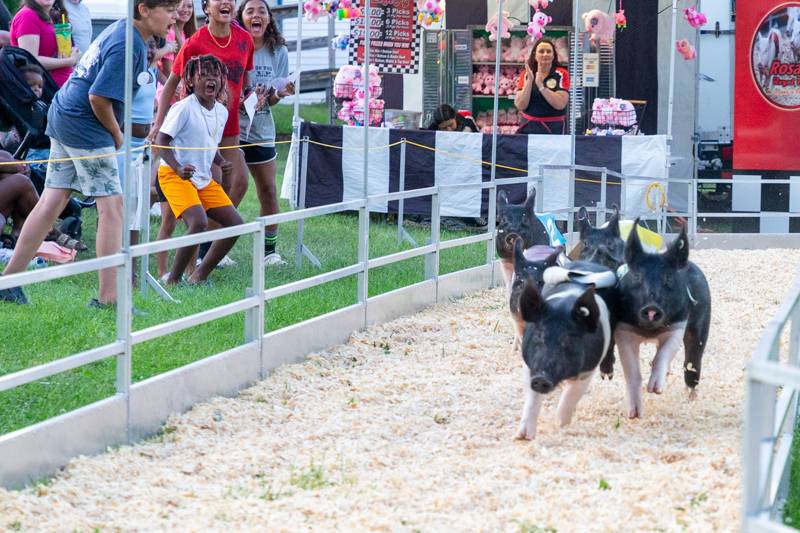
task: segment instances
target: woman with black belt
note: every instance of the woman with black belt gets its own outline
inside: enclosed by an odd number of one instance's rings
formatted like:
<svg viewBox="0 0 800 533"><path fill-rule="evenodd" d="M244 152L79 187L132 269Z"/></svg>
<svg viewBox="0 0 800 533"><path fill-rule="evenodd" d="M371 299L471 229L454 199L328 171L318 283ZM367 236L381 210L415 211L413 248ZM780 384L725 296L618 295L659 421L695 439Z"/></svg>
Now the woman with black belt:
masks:
<svg viewBox="0 0 800 533"><path fill-rule="evenodd" d="M566 111L569 100L569 73L558 62L554 45L548 38L542 38L537 41L525 66L526 72L520 78L514 104L522 116L520 127L517 134L564 134L566 130Z"/></svg>

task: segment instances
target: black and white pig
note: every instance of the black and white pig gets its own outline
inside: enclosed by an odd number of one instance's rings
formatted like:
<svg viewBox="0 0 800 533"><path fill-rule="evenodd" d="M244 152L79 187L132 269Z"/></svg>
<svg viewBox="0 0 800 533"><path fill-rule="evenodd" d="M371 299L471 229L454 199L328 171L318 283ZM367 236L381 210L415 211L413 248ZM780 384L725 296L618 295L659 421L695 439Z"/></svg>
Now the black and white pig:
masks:
<svg viewBox="0 0 800 533"><path fill-rule="evenodd" d="M616 271L624 262L624 254L625 242L621 237L619 222L620 218L618 209L614 205L614 213L606 223L598 227L593 227L589 221L589 214L585 207L581 207L578 213L578 225L580 236L580 246L579 259L595 263ZM614 350L614 343L613 339L606 357L602 360L600 365L601 377L609 379L613 378L615 361ZM612 317L616 316L617 303L613 294L603 294L604 299L609 308Z"/></svg>
<svg viewBox="0 0 800 533"><path fill-rule="evenodd" d="M659 394L664 390L670 364L680 347L682 340L685 349L684 380L693 399L700 378L701 362L708 336L711 316L711 297L709 287L703 272L689 260L689 241L684 229L664 253L651 254L644 251L637 231L631 231L625 249L625 264L618 272L619 320L614 333L627 385L628 417L642 417L642 379L640 369L639 348L643 342L656 342L657 352L652 363L651 375L647 387L648 392Z"/></svg>
<svg viewBox="0 0 800 533"><path fill-rule="evenodd" d="M562 427L570 423L578 402L588 389L593 374L608 348L612 334L608 310L602 298L595 294L594 286L573 282L565 282L554 286L546 285L542 293L531 280L526 282L519 296L518 306L525 323L522 350L524 362L524 380L525 400L517 438L522 439L533 439L536 434L538 417L544 395L554 390L562 382L566 382L558 406L558 416Z"/></svg>
<svg viewBox="0 0 800 533"><path fill-rule="evenodd" d="M554 249L537 246L524 250L522 238L517 238L514 244L513 273L510 282L507 287L511 317L515 330L515 334L513 350L515 352L520 349L525 327L525 322L519 310L519 301L526 282L530 280L540 291L544 285L544 274L547 269L558 264L565 249L560 246ZM548 255L543 256L542 250L550 250Z"/></svg>
<svg viewBox="0 0 800 533"><path fill-rule="evenodd" d="M594 262L615 270L624 263L624 251L625 243L621 237L619 223L619 213L616 207L611 218L604 224L599 227L593 227L589 221L589 216L585 207L581 207L578 214L578 223L581 247L579 259Z"/></svg>
<svg viewBox="0 0 800 533"><path fill-rule="evenodd" d="M526 250L535 246L550 246L550 239L545 227L534 213L536 192L533 188L523 205L510 204L505 191L499 190L497 198L496 231L495 243L497 253L501 261L502 270L507 289L510 289L510 285L513 275L514 245L517 239L522 239L523 250Z"/></svg>

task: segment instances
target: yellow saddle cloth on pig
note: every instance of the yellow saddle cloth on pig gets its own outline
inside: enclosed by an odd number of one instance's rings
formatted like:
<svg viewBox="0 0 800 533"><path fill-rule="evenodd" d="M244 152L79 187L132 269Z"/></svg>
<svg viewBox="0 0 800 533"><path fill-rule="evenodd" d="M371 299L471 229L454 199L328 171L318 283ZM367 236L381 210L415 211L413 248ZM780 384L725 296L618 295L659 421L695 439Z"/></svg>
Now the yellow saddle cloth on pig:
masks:
<svg viewBox="0 0 800 533"><path fill-rule="evenodd" d="M662 236L657 233L641 226L638 226L638 233L643 249L649 253L657 253L661 251L664 245ZM634 223L632 220L622 220L619 222L620 236L626 243Z"/></svg>

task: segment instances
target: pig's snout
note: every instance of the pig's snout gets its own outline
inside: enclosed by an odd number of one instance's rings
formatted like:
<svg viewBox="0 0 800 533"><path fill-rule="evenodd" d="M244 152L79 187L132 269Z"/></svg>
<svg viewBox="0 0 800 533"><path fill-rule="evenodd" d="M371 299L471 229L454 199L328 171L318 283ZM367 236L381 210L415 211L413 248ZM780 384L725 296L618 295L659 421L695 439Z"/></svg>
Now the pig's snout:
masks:
<svg viewBox="0 0 800 533"><path fill-rule="evenodd" d="M649 305L644 307L640 311L640 318L646 323L656 324L660 323L663 318L664 314L662 310L658 306L654 305Z"/></svg>
<svg viewBox="0 0 800 533"><path fill-rule="evenodd" d="M531 386L534 391L541 394L546 394L552 391L555 387L552 381L541 375L537 375L532 378L531 382Z"/></svg>
<svg viewBox="0 0 800 533"><path fill-rule="evenodd" d="M513 250L515 242L522 239L520 235L516 233L507 233L504 237L505 248L509 250Z"/></svg>

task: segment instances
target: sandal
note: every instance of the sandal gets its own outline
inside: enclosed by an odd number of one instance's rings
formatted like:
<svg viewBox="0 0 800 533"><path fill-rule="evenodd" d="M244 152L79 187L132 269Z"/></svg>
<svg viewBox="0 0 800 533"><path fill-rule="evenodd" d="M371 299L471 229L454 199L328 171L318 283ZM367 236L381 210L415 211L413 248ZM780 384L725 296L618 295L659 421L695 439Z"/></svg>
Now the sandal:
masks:
<svg viewBox="0 0 800 533"><path fill-rule="evenodd" d="M56 239L56 243L66 248L78 251L85 251L88 249L86 245L79 240L71 237L65 233L60 233Z"/></svg>

